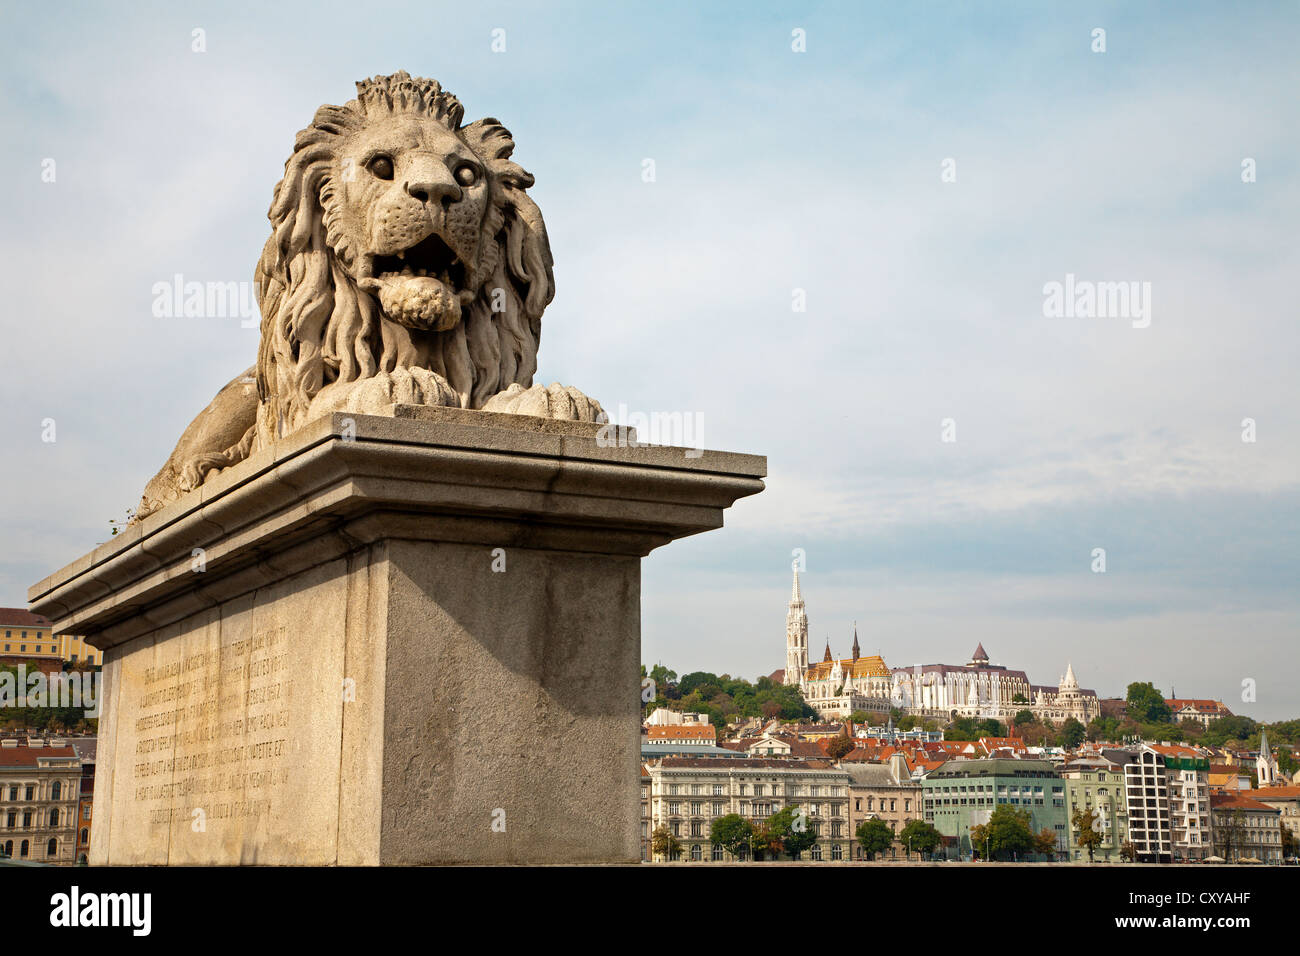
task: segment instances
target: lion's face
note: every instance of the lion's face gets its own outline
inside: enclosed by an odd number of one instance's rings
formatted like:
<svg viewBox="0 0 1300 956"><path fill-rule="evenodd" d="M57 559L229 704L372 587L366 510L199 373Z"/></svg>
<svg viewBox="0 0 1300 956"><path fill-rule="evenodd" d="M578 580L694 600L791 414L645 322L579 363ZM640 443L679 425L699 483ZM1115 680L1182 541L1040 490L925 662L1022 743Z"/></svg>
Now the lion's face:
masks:
<svg viewBox="0 0 1300 956"><path fill-rule="evenodd" d="M372 123L346 138L338 150L337 186L324 209L342 260L360 287L375 293L388 317L411 328L442 331L454 327L477 294L481 234L490 199L489 169L466 143L437 119L400 114Z"/></svg>
<svg viewBox="0 0 1300 956"><path fill-rule="evenodd" d="M441 379L463 408L478 408L511 385L529 388L535 371L542 313L554 295L552 259L540 210L526 193L534 178L511 159L515 142L497 119L483 118L465 125L463 105L435 81L401 72L358 82L356 99L340 106L323 105L297 137L268 213L272 228L255 273L263 319L257 369L259 399L257 448L291 432L358 383L398 369L422 369Z"/></svg>

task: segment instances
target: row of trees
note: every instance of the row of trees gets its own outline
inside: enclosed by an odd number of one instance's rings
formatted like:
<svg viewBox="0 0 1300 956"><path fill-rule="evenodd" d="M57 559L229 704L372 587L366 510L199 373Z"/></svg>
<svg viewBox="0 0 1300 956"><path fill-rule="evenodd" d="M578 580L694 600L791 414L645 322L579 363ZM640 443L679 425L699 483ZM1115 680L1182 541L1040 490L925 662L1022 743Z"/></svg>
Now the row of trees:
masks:
<svg viewBox="0 0 1300 956"><path fill-rule="evenodd" d="M1054 858L1061 849L1058 844L1058 837L1054 830L1045 828L1036 834L1032 827L1032 818L1029 811L1006 804L1000 804L993 811L987 823L974 825L970 829L970 838L973 852L982 859L995 860L1015 860L1024 859L1034 854Z"/></svg>
<svg viewBox="0 0 1300 956"><path fill-rule="evenodd" d="M783 856L797 860L817 842L818 836L802 809L788 805L765 819L752 821L738 814L727 814L711 821L709 844L722 848L735 859L776 860ZM918 854L929 855L941 844L941 836L932 825L921 820L909 820L898 836L885 821L875 818L859 823L855 836L867 859L874 860L877 854L886 852L895 842ZM682 840L665 825L661 825L652 832L651 849L658 856L674 859L682 852Z"/></svg>
<svg viewBox="0 0 1300 956"><path fill-rule="evenodd" d="M754 684L744 679L698 671L679 676L675 672L659 664L648 671L642 665L643 688L647 679L652 682L643 694L647 714L660 707L707 714L711 723L721 732L728 724L746 718L796 720L817 718L816 711L807 704L798 687L773 683L769 677L760 677Z"/></svg>
<svg viewBox="0 0 1300 956"><path fill-rule="evenodd" d="M97 732L98 720L85 717L88 707L62 707L50 706L48 699L45 706L4 707L0 712L0 731L23 731L41 734L93 734ZM0 665L0 675L10 675L6 677L0 676L10 687L17 688L19 675L16 665ZM97 666L82 662L65 666L68 670L78 672L98 670ZM32 671L28 670L25 675L30 679Z"/></svg>

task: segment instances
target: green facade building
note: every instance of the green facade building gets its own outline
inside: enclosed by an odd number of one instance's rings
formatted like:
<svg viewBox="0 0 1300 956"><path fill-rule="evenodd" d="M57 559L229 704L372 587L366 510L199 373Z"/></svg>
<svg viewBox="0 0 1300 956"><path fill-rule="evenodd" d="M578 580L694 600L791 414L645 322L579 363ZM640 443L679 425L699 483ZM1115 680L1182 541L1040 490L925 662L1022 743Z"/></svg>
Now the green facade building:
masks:
<svg viewBox="0 0 1300 956"><path fill-rule="evenodd" d="M1053 765L1045 760L996 759L950 760L926 776L921 785L925 818L952 844L950 855L968 859L976 854L970 839L970 827L986 823L997 806L1007 804L1030 813L1031 825L1036 834L1047 828L1058 835L1058 860L1066 854L1069 841L1065 783L1056 773Z"/></svg>

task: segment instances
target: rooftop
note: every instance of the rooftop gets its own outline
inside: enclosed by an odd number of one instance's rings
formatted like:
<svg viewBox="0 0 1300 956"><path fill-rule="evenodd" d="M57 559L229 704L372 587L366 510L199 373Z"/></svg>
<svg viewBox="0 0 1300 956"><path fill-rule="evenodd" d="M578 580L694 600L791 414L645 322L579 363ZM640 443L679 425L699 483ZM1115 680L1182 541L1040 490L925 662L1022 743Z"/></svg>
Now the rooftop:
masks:
<svg viewBox="0 0 1300 956"><path fill-rule="evenodd" d="M41 615L33 613L23 608L0 608L0 626L37 627L51 628L51 623L49 619Z"/></svg>

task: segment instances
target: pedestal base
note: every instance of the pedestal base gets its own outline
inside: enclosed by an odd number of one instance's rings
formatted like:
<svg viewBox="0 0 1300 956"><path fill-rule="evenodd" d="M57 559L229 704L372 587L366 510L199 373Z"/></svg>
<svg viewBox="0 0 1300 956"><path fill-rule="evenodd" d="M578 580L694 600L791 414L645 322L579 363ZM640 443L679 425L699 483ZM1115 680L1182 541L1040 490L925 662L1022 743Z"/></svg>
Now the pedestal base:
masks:
<svg viewBox="0 0 1300 956"><path fill-rule="evenodd" d="M710 452L688 459L681 448L603 447L594 426L398 405L393 417L337 415L321 420L221 476L30 590L32 608L105 650L105 674L90 859L92 864L349 864L629 862L639 859L640 557L671 539L722 525L722 509L762 488L763 458Z"/></svg>

